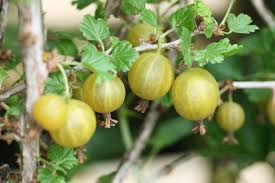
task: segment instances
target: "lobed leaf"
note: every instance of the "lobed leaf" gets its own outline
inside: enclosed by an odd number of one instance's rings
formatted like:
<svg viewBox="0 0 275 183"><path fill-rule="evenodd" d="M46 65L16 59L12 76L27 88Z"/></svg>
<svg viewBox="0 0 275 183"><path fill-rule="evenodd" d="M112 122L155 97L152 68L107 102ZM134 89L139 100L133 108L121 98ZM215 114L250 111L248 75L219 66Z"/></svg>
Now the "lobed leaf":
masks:
<svg viewBox="0 0 275 183"><path fill-rule="evenodd" d="M254 32L259 29L256 25L251 25L252 21L252 19L247 15L242 13L240 14L236 17L234 14L230 13L227 19L228 29L229 27L230 32L245 34L248 34Z"/></svg>
<svg viewBox="0 0 275 183"><path fill-rule="evenodd" d="M140 16L140 20L151 25L151 26L156 27L158 26L157 16L156 15L153 11L146 9L145 9L141 11Z"/></svg>

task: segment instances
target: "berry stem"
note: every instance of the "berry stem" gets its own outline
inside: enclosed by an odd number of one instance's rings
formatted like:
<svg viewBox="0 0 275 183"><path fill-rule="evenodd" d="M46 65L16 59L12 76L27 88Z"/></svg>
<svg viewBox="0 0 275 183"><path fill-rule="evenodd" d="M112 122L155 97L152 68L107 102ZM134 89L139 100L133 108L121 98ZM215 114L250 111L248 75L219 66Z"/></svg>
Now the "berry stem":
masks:
<svg viewBox="0 0 275 183"><path fill-rule="evenodd" d="M65 71L62 65L58 63L57 65L62 75L64 83L65 89L65 96L69 98L71 97L70 89L68 79Z"/></svg>
<svg viewBox="0 0 275 183"><path fill-rule="evenodd" d="M229 90L228 97L229 102L233 102L233 94L232 90Z"/></svg>
<svg viewBox="0 0 275 183"><path fill-rule="evenodd" d="M224 25L230 12L231 12L231 10L235 1L236 0L230 0L230 2L226 13L223 19L220 24L220 25Z"/></svg>

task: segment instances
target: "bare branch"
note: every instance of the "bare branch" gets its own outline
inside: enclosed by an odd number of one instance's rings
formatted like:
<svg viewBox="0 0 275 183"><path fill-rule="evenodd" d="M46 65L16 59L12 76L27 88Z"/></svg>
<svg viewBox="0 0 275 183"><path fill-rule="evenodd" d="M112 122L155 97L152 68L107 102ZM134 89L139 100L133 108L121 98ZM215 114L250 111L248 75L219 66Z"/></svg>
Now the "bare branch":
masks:
<svg viewBox="0 0 275 183"><path fill-rule="evenodd" d="M259 14L266 23L268 25L271 27L275 25L275 18L271 11L267 9L265 5L263 0L251 0L251 4L252 3Z"/></svg>
<svg viewBox="0 0 275 183"><path fill-rule="evenodd" d="M48 75L48 70L47 72L46 66L43 62L42 58L43 50L43 34L42 25L41 2L40 0L24 1L26 0L18 0L19 24L19 35L22 51L22 57L23 59L26 82L26 95L25 108L26 112L24 116L21 117L20 122L20 134L22 137L22 154L23 162L22 179L22 183L28 183L33 182L33 178L37 168L37 158L39 155L39 144L40 130L32 118L32 107L34 103L39 97L43 93L44 85Z"/></svg>
<svg viewBox="0 0 275 183"><path fill-rule="evenodd" d="M146 179L145 178L145 183L151 183L155 182L160 178L163 176L169 175L176 167L182 163L186 162L194 156L195 155L190 152L189 152L180 156L174 160L164 166L155 172L150 176Z"/></svg>
<svg viewBox="0 0 275 183"><path fill-rule="evenodd" d="M5 29L7 22L8 4L9 6L8 0L0 0L0 47L2 47L3 46L4 38Z"/></svg>
<svg viewBox="0 0 275 183"><path fill-rule="evenodd" d="M107 0L105 3L105 17L108 19L109 16L114 13L119 6L120 5L120 1L116 0Z"/></svg>
<svg viewBox="0 0 275 183"><path fill-rule="evenodd" d="M147 50L152 50L157 49L158 45L156 44L142 44L142 45L135 47L135 50L139 52ZM162 44L162 46L160 47L165 48L169 48L178 47L176 46L180 43L180 39L167 43Z"/></svg>
<svg viewBox="0 0 275 183"><path fill-rule="evenodd" d="M0 94L0 102L1 102L14 95L24 90L25 88L25 84L20 84L22 85L19 85L14 88L13 88L10 90L2 94Z"/></svg>
<svg viewBox="0 0 275 183"><path fill-rule="evenodd" d="M275 81L234 81L232 84L234 88L239 89L243 89L247 88L245 89L256 88L274 88L275 86Z"/></svg>
<svg viewBox="0 0 275 183"><path fill-rule="evenodd" d="M157 111L157 107L158 105L155 101L151 106L149 111L145 118L142 129L131 150L125 154L123 159L117 170L116 174L112 182L113 183L121 183L123 179L135 162L136 161L137 161L146 145L149 138L153 130L160 115L161 114Z"/></svg>

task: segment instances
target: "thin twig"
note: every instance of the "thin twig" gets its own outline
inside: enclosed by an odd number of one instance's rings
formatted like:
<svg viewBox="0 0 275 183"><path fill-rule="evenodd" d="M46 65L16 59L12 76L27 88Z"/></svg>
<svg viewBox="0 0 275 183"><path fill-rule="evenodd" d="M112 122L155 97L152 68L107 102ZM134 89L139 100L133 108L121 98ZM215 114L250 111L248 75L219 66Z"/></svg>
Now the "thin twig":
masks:
<svg viewBox="0 0 275 183"><path fill-rule="evenodd" d="M147 50L152 50L157 49L158 45L159 44L142 44L142 45L135 47L135 50L139 52ZM167 43L165 43L160 46L163 48L170 48L177 47L177 46L180 42L181 40L180 39Z"/></svg>
<svg viewBox="0 0 275 183"><path fill-rule="evenodd" d="M0 0L0 47L3 47L4 39L5 28L7 23L8 6L9 5L8 0Z"/></svg>
<svg viewBox="0 0 275 183"><path fill-rule="evenodd" d="M237 89L242 89L259 88L271 88L271 89L275 87L275 81L236 81L232 82L233 87Z"/></svg>
<svg viewBox="0 0 275 183"><path fill-rule="evenodd" d="M165 176L169 174L179 165L189 160L195 155L190 152L186 152L188 153L183 154L174 160L164 166L152 174L147 178L145 179L145 183L152 183L156 181L163 176Z"/></svg>
<svg viewBox="0 0 275 183"><path fill-rule="evenodd" d="M142 129L132 148L129 152L125 154L123 159L118 168L116 172L116 174L112 182L113 183L121 183L123 179L135 162L140 156L142 152L142 151L145 147L148 140L153 130L160 115L160 114L157 110L158 103L154 102L151 106L149 111L145 118Z"/></svg>
<svg viewBox="0 0 275 183"><path fill-rule="evenodd" d="M44 87L48 74L46 66L43 62L42 58L43 48L43 34L42 21L41 4L41 0L31 0L33 1L18 0L19 24L19 37L21 46L22 54L22 59L24 63L24 68L26 87L25 114L20 119L20 136L22 136L22 150L23 168L21 178L22 176L22 183L26 183L35 182L34 178L37 168L37 158L39 155L39 146L40 130L32 118L32 107L34 103L39 97L43 93Z"/></svg>
<svg viewBox="0 0 275 183"><path fill-rule="evenodd" d="M0 94L0 102L1 102L14 95L24 90L25 88L25 84L21 84L17 86L6 92L2 94Z"/></svg>
<svg viewBox="0 0 275 183"><path fill-rule="evenodd" d="M267 7L265 5L263 0L251 0L251 2L255 8L258 13L266 23L267 25L271 27L275 25L275 18L271 11L267 9Z"/></svg>
<svg viewBox="0 0 275 183"><path fill-rule="evenodd" d="M105 3L105 18L108 19L108 18L111 14L115 13L117 8L119 7L120 3L120 1L116 0L107 0Z"/></svg>

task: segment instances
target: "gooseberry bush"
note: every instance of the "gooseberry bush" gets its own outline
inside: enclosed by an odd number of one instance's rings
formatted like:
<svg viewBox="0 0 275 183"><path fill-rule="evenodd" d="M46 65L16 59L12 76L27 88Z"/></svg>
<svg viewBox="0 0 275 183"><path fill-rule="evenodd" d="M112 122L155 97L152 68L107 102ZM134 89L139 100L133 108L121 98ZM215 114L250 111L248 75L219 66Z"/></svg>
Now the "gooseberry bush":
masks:
<svg viewBox="0 0 275 183"><path fill-rule="evenodd" d="M28 81L28 64L27 50L37 41L24 42L28 37L21 37L22 53L9 43L8 36L0 51L0 58L3 62L0 69L0 78L2 90L1 103L3 110L0 126L1 131L0 138L10 144L21 143L17 167L23 173L15 176L8 172L4 180L9 182L21 180L25 182L31 181L60 183L67 182L71 176L86 159L88 163L94 160L121 156L125 150L125 156L117 170L98 179L99 183L119 182L140 156L143 149L147 146L145 155L149 158L142 163L146 164L160 152L172 148L186 151L195 150L217 162L235 162L239 169L256 161L265 160L268 153L275 150L275 137L274 133L275 117L275 103L270 88L275 88L273 81L265 83L257 82L244 82L250 80L263 81L275 79L274 73L275 68L274 59L275 34L273 28L259 29L252 21L251 17L244 13L235 14L231 12L235 1L230 0L227 10L222 18L215 18L211 10L203 0L195 0L189 4L178 1L172 2L164 0L128 0L112 1L108 0L104 3L98 0L74 0L71 4L78 9L82 9L92 4L96 6L95 13L85 15L76 32L48 32L43 52L40 56L43 63L36 63L44 66L49 74L45 82L41 81ZM39 153L37 157L31 157L33 171L28 178L28 168L24 153L30 153L35 150L24 144L35 144L34 136L38 136L37 148ZM27 88L36 83L42 89L33 102L28 116L28 97L33 94ZM24 13L23 9L40 0L26 1L11 2L19 3L19 13ZM136 135L140 125L138 121L145 118L140 134ZM21 134L22 128L30 129L28 134ZM36 122L28 126L28 120ZM22 71L24 61L25 78ZM227 171L226 163L221 166ZM23 94L26 87L27 98ZM136 169L143 170L140 164ZM19 74L13 76L13 71ZM131 119L135 123L128 123ZM34 72L43 72L41 69ZM129 164L124 167L125 162Z"/></svg>

